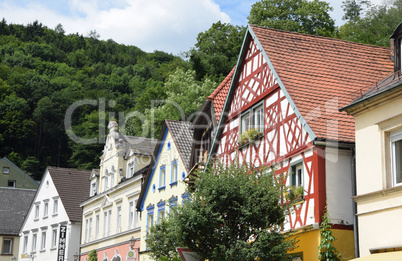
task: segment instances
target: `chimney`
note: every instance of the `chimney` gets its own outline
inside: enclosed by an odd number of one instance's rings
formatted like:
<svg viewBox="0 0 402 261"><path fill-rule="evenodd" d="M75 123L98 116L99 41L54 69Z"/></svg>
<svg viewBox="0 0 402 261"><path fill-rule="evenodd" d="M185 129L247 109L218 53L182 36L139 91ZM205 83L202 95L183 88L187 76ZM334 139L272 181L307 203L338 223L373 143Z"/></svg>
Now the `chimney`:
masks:
<svg viewBox="0 0 402 261"><path fill-rule="evenodd" d="M395 40L396 39L392 38L390 40L390 56L392 61L395 62Z"/></svg>

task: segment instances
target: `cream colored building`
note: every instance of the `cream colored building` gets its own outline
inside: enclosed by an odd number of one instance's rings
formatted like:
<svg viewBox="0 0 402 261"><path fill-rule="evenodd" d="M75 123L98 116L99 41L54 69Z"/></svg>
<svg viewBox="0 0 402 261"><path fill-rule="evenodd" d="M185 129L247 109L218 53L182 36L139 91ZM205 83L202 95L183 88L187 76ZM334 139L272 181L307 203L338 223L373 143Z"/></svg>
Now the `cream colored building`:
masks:
<svg viewBox="0 0 402 261"><path fill-rule="evenodd" d="M146 236L148 231L151 226L158 223L161 218L167 217L171 209L185 200L187 195L185 192L187 186L183 181L189 171L191 148L193 136L193 131L190 123L186 122L165 120L154 155L154 159L149 170L136 208L141 212L141 260L153 260L147 255Z"/></svg>
<svg viewBox="0 0 402 261"><path fill-rule="evenodd" d="M392 254L399 256L388 259L382 252L398 251L402 250L402 224L401 220L402 214L402 79L401 75L402 47L402 23L392 36L395 41L394 59L395 63L395 73L378 83L361 97L343 109L355 117L356 125L356 179L357 195L354 199L357 204L358 230L359 239L360 259L365 260L364 257L373 254L378 258L369 260L402 260L402 252Z"/></svg>
<svg viewBox="0 0 402 261"><path fill-rule="evenodd" d="M88 255L91 250L96 250L98 258L98 260L127 260L130 250L135 260L138 260L140 243L140 229L138 212L136 210L137 201L140 194L141 186L144 176L146 173L156 144L156 140L122 135L118 133L118 124L113 121L108 124L109 132L102 155L100 158L100 170L93 170L90 178L91 186L89 198L80 204L83 209L83 216L81 240L81 248L80 261L88 260ZM128 241L132 238L136 241L132 250Z"/></svg>

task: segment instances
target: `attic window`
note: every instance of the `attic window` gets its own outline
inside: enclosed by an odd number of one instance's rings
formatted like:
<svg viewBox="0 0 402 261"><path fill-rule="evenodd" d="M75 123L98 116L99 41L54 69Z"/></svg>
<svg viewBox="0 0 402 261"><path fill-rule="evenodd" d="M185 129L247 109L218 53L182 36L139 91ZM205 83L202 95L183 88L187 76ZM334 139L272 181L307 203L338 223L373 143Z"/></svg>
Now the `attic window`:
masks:
<svg viewBox="0 0 402 261"><path fill-rule="evenodd" d="M399 39L399 68L397 69L402 70L402 65L401 67L402 63L402 37L400 38Z"/></svg>
<svg viewBox="0 0 402 261"><path fill-rule="evenodd" d="M9 173L9 167L3 167L3 174L4 174L8 175Z"/></svg>

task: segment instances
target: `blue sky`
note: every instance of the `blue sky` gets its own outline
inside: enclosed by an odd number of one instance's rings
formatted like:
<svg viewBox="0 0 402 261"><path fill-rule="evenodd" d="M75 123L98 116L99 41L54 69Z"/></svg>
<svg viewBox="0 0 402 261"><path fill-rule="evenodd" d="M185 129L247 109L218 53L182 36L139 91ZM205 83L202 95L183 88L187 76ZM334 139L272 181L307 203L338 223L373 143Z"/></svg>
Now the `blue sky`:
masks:
<svg viewBox="0 0 402 261"><path fill-rule="evenodd" d="M197 34L210 28L213 22L220 21L237 25L246 25L248 15L252 5L257 0L0 0L0 19L5 18L7 23L22 24L27 24L37 20L49 28L54 28L61 23L67 34L77 32L87 37L89 31L96 30L100 35L102 39L112 39L117 42L128 45L134 45L148 52L159 50L175 54L179 54L188 50L195 45ZM342 0L327 0L334 9L331 15L336 21L336 25L341 25L343 12L341 6ZM375 4L381 4L383 0L371 0Z"/></svg>

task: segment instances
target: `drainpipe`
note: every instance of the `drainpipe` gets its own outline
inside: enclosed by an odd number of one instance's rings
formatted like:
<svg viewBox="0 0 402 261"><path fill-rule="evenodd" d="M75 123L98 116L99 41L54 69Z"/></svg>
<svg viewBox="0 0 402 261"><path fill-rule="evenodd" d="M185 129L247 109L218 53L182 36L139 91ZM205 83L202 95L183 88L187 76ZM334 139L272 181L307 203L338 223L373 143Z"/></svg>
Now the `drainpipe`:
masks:
<svg viewBox="0 0 402 261"><path fill-rule="evenodd" d="M360 257L359 254L359 246L358 227L357 208L357 204L353 199L353 206L354 224L353 228L354 236L355 256L356 258ZM355 149L351 148L352 154L352 158L351 162L352 170L352 193L353 197L356 196L357 192L356 185L356 176L355 157L356 159L355 153Z"/></svg>

